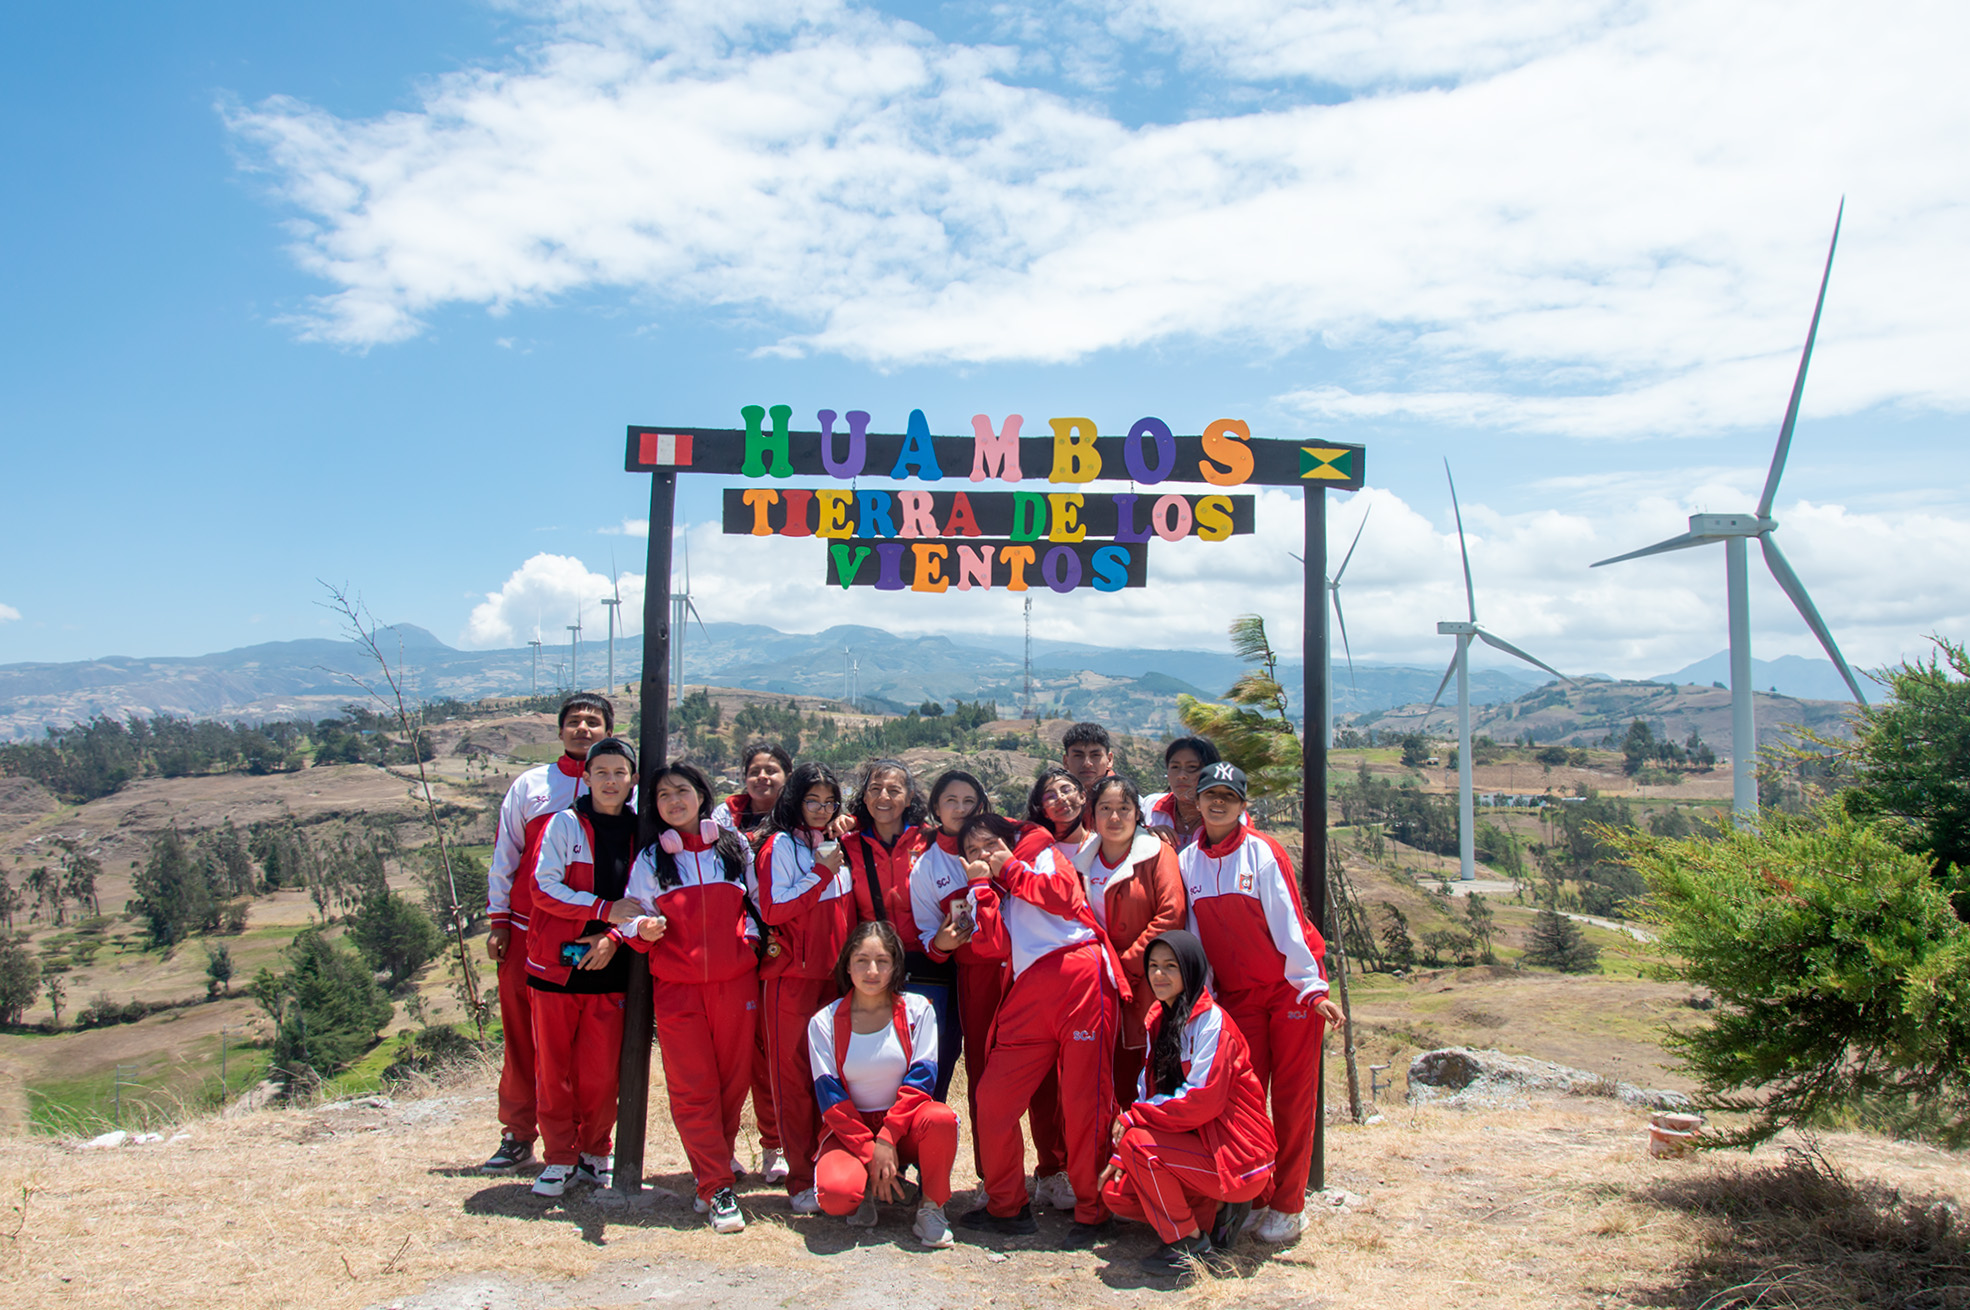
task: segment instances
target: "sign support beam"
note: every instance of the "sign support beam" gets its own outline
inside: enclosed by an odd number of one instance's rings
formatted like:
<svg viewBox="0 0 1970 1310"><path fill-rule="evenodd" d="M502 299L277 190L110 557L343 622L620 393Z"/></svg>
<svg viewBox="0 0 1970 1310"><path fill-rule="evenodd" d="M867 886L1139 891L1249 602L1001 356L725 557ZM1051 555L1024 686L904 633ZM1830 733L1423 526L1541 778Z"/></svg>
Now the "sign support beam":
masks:
<svg viewBox="0 0 1970 1310"><path fill-rule="evenodd" d="M1305 911L1317 931L1327 934L1327 742L1323 729L1324 709L1330 697L1325 616L1327 564L1326 487L1310 482L1303 488L1305 531L1303 591L1303 684L1301 696L1303 763L1301 891ZM1324 1041L1316 1053L1313 1143L1309 1185L1315 1192L1325 1189Z"/></svg>

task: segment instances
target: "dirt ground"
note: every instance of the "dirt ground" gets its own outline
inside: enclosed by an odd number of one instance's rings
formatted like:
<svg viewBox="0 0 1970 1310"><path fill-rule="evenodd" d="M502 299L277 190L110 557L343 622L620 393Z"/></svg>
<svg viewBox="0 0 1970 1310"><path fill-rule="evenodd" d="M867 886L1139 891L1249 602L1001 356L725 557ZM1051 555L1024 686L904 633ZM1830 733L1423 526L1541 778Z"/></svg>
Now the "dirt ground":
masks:
<svg viewBox="0 0 1970 1310"><path fill-rule="evenodd" d="M1714 1201L1741 1193L1782 1157L1772 1148L1758 1155L1657 1161L1645 1153L1645 1116L1600 1098L1560 1097L1512 1112L1386 1107L1381 1122L1330 1130L1328 1184L1347 1193L1338 1207L1316 1197L1308 1234L1284 1249L1245 1247L1235 1274L1178 1285L1140 1275L1134 1261L1154 1245L1145 1229L1122 1226L1090 1253L1054 1250L1067 1219L1045 1212L1037 1238L966 1241L943 1253L920 1250L900 1209L885 1209L881 1227L858 1232L829 1217L793 1219L780 1192L741 1187L750 1227L741 1236L715 1237L684 1201L660 1194L644 1209L605 1208L578 1186L558 1202L532 1197L525 1178L488 1178L470 1167L493 1142L491 1079L485 1072L414 1100L269 1111L190 1123L175 1141L105 1150L22 1138L0 1142L0 1294L7 1306L419 1307L434 1310L681 1303L709 1306L1505 1307L1750 1306L1750 1299L1719 1298L1722 1260L1739 1259L1745 1233ZM1851 1177L1898 1189L1910 1207L1970 1194L1970 1165L1963 1156L1854 1134L1820 1141L1825 1159ZM688 1197L684 1161L658 1093L653 1104L648 1172L654 1185ZM1804 1248L1774 1252L1775 1278L1844 1278L1839 1260ZM1970 1305L1969 1276L1946 1272L1935 1300L1895 1300L1928 1308ZM961 1150L959 1188L974 1185Z"/></svg>

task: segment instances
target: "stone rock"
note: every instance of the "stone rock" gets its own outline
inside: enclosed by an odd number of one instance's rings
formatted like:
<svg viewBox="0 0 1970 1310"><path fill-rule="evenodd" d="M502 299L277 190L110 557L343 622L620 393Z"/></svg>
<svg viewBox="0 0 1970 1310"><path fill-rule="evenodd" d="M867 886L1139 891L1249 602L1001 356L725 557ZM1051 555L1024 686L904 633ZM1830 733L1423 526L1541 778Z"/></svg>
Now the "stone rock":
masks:
<svg viewBox="0 0 1970 1310"><path fill-rule="evenodd" d="M1465 1048L1443 1048L1419 1054L1410 1064L1408 1098L1412 1103L1433 1102L1457 1105L1522 1105L1525 1093L1537 1091L1564 1092L1604 1084L1600 1075L1550 1062L1488 1050Z"/></svg>
<svg viewBox="0 0 1970 1310"><path fill-rule="evenodd" d="M1667 1089L1641 1088L1622 1082L1616 1089L1615 1097L1621 1103L1628 1106L1656 1110L1686 1110L1692 1103L1686 1094Z"/></svg>
<svg viewBox="0 0 1970 1310"><path fill-rule="evenodd" d="M116 1130L103 1134L85 1143L83 1149L104 1149L121 1147L129 1140L130 1134L123 1130Z"/></svg>
<svg viewBox="0 0 1970 1310"><path fill-rule="evenodd" d="M152 1144L164 1141L163 1134L151 1132L137 1134L130 1139L131 1144Z"/></svg>

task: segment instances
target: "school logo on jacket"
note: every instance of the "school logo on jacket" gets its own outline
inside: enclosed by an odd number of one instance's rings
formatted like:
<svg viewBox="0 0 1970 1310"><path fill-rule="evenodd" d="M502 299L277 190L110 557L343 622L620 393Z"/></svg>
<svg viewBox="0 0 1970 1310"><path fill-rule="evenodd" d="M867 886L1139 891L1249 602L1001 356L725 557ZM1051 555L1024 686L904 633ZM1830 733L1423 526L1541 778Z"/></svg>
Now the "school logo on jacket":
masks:
<svg viewBox="0 0 1970 1310"><path fill-rule="evenodd" d="M1240 892L1249 894L1255 890L1256 874L1254 870L1247 869L1239 874L1237 881L1237 887Z"/></svg>
<svg viewBox="0 0 1970 1310"><path fill-rule="evenodd" d="M1071 1040L1078 1041L1092 1042L1096 1040L1096 1033L1091 1030L1076 1030L1071 1033Z"/></svg>

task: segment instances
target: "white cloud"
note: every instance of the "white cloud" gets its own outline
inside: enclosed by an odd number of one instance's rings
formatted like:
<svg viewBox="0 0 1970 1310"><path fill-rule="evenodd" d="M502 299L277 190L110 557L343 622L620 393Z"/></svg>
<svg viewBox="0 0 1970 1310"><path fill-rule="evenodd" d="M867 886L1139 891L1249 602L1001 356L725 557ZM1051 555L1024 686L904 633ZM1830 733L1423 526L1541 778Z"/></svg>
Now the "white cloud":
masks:
<svg viewBox="0 0 1970 1310"><path fill-rule="evenodd" d="M618 526L606 526L598 530L602 535L616 535L648 539L649 534L649 520L625 517Z"/></svg>
<svg viewBox="0 0 1970 1310"><path fill-rule="evenodd" d="M19 610L7 604L0 603L0 622L18 621L22 616Z"/></svg>
<svg viewBox="0 0 1970 1310"><path fill-rule="evenodd" d="M1213 108L1183 122L1129 126L1102 105L1016 85L1022 62L1044 56L1045 18L1012 49L944 44L913 24L834 0L652 6L618 1L548 6L547 36L510 63L435 78L417 109L356 121L285 98L227 114L302 223L293 250L332 289L304 317L307 335L357 347L406 339L447 304L503 310L600 287L653 293L660 303L727 307L769 327L762 351L824 351L881 364L1076 359L1106 349L1208 338L1272 351L1313 343L1348 351L1359 376L1308 386L1296 399L1317 418L1404 415L1620 438L1769 422L1791 383L1837 195L1852 197L1806 411L1825 416L1887 403L1950 410L1970 407L1960 289L1969 279L1970 105L1955 57L1970 31L1963 6L1651 0L1285 4L1285 0L1125 0L1094 6L1116 40L1171 43L1226 104L1250 90L1264 108ZM1353 88L1353 99L1315 104L1321 87Z"/></svg>
<svg viewBox="0 0 1970 1310"><path fill-rule="evenodd" d="M570 640L566 625L580 621L583 642L603 640L609 632L609 616L601 600L612 595L610 580L572 557L540 552L527 560L471 611L461 643L465 648L515 647L536 636L550 646ZM621 604L617 635L640 633L644 588L641 574L623 573L619 580Z"/></svg>

